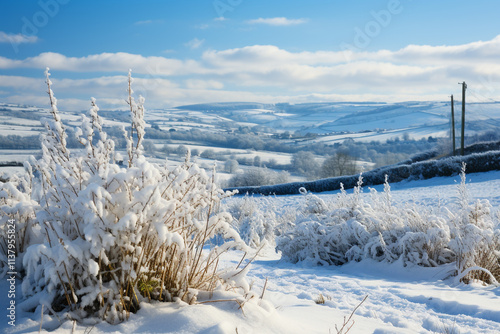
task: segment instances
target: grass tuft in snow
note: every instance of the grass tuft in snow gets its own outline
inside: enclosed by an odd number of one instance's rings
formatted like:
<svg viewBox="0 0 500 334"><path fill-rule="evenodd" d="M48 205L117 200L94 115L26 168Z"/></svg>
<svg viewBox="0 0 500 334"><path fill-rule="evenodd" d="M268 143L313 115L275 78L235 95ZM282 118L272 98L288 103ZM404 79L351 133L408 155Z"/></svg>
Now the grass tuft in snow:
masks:
<svg viewBox="0 0 500 334"><path fill-rule="evenodd" d="M457 329L456 324L454 321L452 325L447 325L443 323L441 327L440 333L445 334L460 334L460 332L458 328Z"/></svg>
<svg viewBox="0 0 500 334"><path fill-rule="evenodd" d="M325 304L327 300L332 300L332 297L327 295L326 296L321 293L320 293L316 299L314 300L316 304Z"/></svg>

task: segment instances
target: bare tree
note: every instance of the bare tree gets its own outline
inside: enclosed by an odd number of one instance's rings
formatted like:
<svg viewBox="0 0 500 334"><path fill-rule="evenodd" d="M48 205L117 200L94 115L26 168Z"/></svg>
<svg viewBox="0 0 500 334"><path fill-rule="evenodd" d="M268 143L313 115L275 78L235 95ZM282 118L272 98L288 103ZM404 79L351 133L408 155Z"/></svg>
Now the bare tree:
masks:
<svg viewBox="0 0 500 334"><path fill-rule="evenodd" d="M319 171L320 167L313 153L308 151L300 151L296 153L292 156L291 164L294 170L301 174L306 176L312 178L316 177Z"/></svg>
<svg viewBox="0 0 500 334"><path fill-rule="evenodd" d="M331 156L326 159L323 163L321 169L321 177L333 177L345 175L351 175L356 174L358 169L355 158L347 154L342 152L338 152Z"/></svg>
<svg viewBox="0 0 500 334"><path fill-rule="evenodd" d="M181 156L185 156L188 150L188 148L184 145L179 145L176 150L176 153Z"/></svg>
<svg viewBox="0 0 500 334"><path fill-rule="evenodd" d="M212 149L207 149L202 152L201 152L200 156L203 158L208 159L214 159L216 158L216 154L214 150Z"/></svg>
<svg viewBox="0 0 500 334"><path fill-rule="evenodd" d="M239 164L236 160L232 159L228 160L227 160L224 165L224 168L227 173L234 173L238 170L239 166Z"/></svg>
<svg viewBox="0 0 500 334"><path fill-rule="evenodd" d="M151 155L154 155L156 151L156 147L155 147L154 143L149 140L145 140L143 143L143 148L145 152Z"/></svg>
<svg viewBox="0 0 500 334"><path fill-rule="evenodd" d="M253 164L253 165L257 167L261 167L262 163L261 161L261 157L257 155L254 157Z"/></svg>

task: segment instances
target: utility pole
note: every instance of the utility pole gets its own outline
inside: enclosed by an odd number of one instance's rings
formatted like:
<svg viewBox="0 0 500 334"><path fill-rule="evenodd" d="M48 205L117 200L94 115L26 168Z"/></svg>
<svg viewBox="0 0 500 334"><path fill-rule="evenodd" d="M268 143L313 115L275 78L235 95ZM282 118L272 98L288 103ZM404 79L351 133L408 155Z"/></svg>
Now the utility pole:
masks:
<svg viewBox="0 0 500 334"><path fill-rule="evenodd" d="M456 150L455 133L455 129L454 110L454 98L452 94L451 97L451 126L452 134L451 132L452 138L452 146L453 148L452 153L454 157L456 154Z"/></svg>
<svg viewBox="0 0 500 334"><path fill-rule="evenodd" d="M464 153L464 142L465 122L465 92L467 88L467 83L466 85L465 81L461 83L458 83L462 85L462 118L461 137L461 154L463 157Z"/></svg>

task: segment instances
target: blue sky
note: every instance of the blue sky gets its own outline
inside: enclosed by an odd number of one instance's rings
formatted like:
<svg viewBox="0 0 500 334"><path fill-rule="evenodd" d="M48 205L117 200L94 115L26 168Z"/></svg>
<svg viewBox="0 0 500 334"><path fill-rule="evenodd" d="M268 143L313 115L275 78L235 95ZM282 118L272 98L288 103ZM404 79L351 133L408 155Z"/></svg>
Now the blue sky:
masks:
<svg viewBox="0 0 500 334"><path fill-rule="evenodd" d="M47 102L43 85L43 71L46 66L51 67L54 88L60 107L73 110L87 109L89 96L95 96L103 108L122 108L126 74L130 67L136 80L136 91L145 96L150 107L158 108L192 103L234 101L279 102L444 100L452 93L459 94L458 81L467 81L471 91L471 98L480 101L500 100L500 14L500 2L491 0L468 1L394 0L356 0L268 1L258 0L104 1L51 0L27 1L4 0L0 5L0 101L44 106Z"/></svg>

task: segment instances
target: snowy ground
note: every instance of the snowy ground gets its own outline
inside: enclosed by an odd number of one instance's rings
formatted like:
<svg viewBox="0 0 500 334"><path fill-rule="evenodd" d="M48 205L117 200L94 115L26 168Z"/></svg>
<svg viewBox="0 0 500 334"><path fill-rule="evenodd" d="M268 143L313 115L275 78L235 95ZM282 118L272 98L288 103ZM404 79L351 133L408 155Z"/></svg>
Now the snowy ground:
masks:
<svg viewBox="0 0 500 334"><path fill-rule="evenodd" d="M460 183L460 176L453 177L438 177L430 179L417 181L407 181L391 184L392 199L396 205L411 202L418 204L435 206L442 205L453 205L457 204L458 200L457 184ZM493 207L494 210L500 207L500 171L490 171L492 172L467 174L466 179L467 188L472 201L479 199L487 199ZM383 185L369 187L379 192L383 192ZM318 197L329 196L337 193L337 192L322 193ZM368 187L364 187L363 192L368 195L369 192ZM349 189L348 193L353 191ZM286 199L286 196L280 198Z"/></svg>
<svg viewBox="0 0 500 334"><path fill-rule="evenodd" d="M116 326L101 323L95 326L76 325L76 333L222 333L336 333L335 325L340 326L343 321L367 294L367 299L359 308L353 317L354 323L351 333L500 333L500 287L462 284L449 275L454 266L445 266L436 268L404 267L400 263L388 264L369 261L348 264L341 267L314 267L291 264L280 260L280 256L267 248L251 265L248 280L253 283L252 290L261 295L267 278L267 286L264 292L263 302L246 302L242 312L236 302L217 302L191 306L168 303L146 305L127 322ZM396 203L412 201L429 205L447 205L455 201L457 177L451 178L439 178L415 182L406 182L391 185L393 198ZM475 198L487 198L497 211L500 204L500 172L467 175L470 194ZM3 313L0 328L8 333L38 333L40 324L40 314L24 314L18 308L16 327L9 327L5 315L8 299L2 296L0 304ZM242 254L235 251L227 255L222 266L236 266ZM303 199L299 196L287 196L274 199L281 205L292 205ZM70 333L73 325L67 321L52 333ZM5 297L9 288L5 278L0 283L0 290ZM46 319L44 327L51 330L54 323ZM325 304L314 303L320 295L324 296ZM319 196L335 196L331 193ZM220 294L219 299L228 297Z"/></svg>

